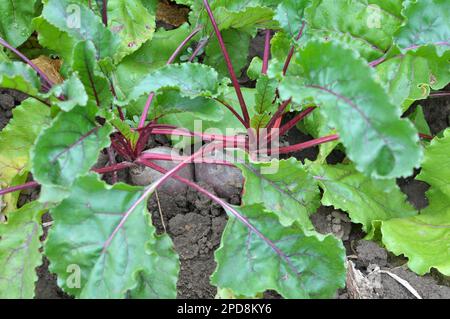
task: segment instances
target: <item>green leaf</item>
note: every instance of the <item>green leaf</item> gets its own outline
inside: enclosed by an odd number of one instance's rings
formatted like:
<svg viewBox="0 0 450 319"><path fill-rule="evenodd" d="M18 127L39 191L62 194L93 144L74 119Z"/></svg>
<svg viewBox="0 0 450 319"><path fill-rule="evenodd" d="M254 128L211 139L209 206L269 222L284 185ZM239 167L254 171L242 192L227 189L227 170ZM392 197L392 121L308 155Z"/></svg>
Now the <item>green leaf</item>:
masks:
<svg viewBox="0 0 450 319"><path fill-rule="evenodd" d="M120 39L108 29L103 24L100 18L91 10L85 5L75 0L45 0L42 16L47 22L61 31L67 34L77 42L89 40L93 42L96 50L96 59L102 59L115 56L120 43Z"/></svg>
<svg viewBox="0 0 450 319"><path fill-rule="evenodd" d="M235 72L239 75L242 69L246 66L250 43L250 35L241 32L235 29L223 30L222 35L223 39L233 65ZM216 37L213 37L206 48L206 56L203 62L217 70L218 73L222 76L229 76L229 74L220 46Z"/></svg>
<svg viewBox="0 0 450 319"><path fill-rule="evenodd" d="M400 49L404 52L411 50L415 50L421 46L431 45L435 47L438 55L442 56L442 54L450 49L450 23L448 18L450 15L450 6L447 0L422 0L424 1L407 2L403 13L407 20L398 31L395 35L395 42Z"/></svg>
<svg viewBox="0 0 450 319"><path fill-rule="evenodd" d="M121 183L111 186L99 180L97 176L88 175L79 178L70 190L70 195L58 206L51 211L54 222L45 245L45 252L50 261L50 270L58 275L58 284L68 293L81 298L124 298L130 295L136 298L175 298L177 277L179 269L178 258L168 235L157 236L150 220L150 215L146 208L146 200L142 201L129 216L119 231L114 236L114 231L122 220L124 214L142 194L142 188L134 187ZM79 274L79 282L75 279Z"/></svg>
<svg viewBox="0 0 450 319"><path fill-rule="evenodd" d="M30 299L34 297L35 283L37 280L36 268L42 263L42 258L40 250L41 246L40 237L43 233L41 226L41 218L44 210L40 204L32 201L18 210L11 213L6 224L0 223L0 298L5 299Z"/></svg>
<svg viewBox="0 0 450 319"><path fill-rule="evenodd" d="M407 201L406 195L401 192L394 179L385 180L373 179L357 172L353 165L338 164L333 166L329 165L312 165L312 171L317 177L318 182L323 191L322 204L326 206L332 206L336 209L340 209L347 212L354 223L361 223L365 232L372 236L374 230L373 225L373 221L382 221L400 217L406 217L418 214Z"/></svg>
<svg viewBox="0 0 450 319"><path fill-rule="evenodd" d="M40 81L36 73L32 68L25 64L20 62L0 62L0 87L5 88L14 89L25 93L29 95L37 95L39 91L40 87Z"/></svg>
<svg viewBox="0 0 450 319"><path fill-rule="evenodd" d="M450 163L448 154L450 154L450 129L446 129L443 138L435 138L427 148L421 172L417 179L428 183L431 187L426 194L430 204L416 217L393 219L382 223L383 242L390 251L397 255L404 254L409 260L408 265L412 270L421 275L429 272L431 268L435 268L445 275L450 276L450 260L449 256L450 246Z"/></svg>
<svg viewBox="0 0 450 319"><path fill-rule="evenodd" d="M427 122L423 111L423 107L420 105L418 105L415 110L409 117L416 127L419 132L425 134L432 135L430 128Z"/></svg>
<svg viewBox="0 0 450 319"><path fill-rule="evenodd" d="M424 213L415 217L394 219L382 223L382 229L383 242L388 250L397 255L404 255L409 259L408 264L409 268L420 275L423 275L429 272L431 268L435 268L446 276L450 276L450 260L449 256L450 244L450 207L435 214L428 214Z"/></svg>
<svg viewBox="0 0 450 319"><path fill-rule="evenodd" d="M272 115L277 111L278 105L274 102L276 99L276 90L279 82L274 79L270 79L267 75L262 75L258 80L256 85L255 106L255 110L256 114L251 119L251 127L258 129L266 126L270 120Z"/></svg>
<svg viewBox="0 0 450 319"><path fill-rule="evenodd" d="M51 50L55 52L62 58L66 61L71 61L74 47L77 42L77 40L72 37L67 33L62 31L56 27L51 24L41 16L40 16L32 20L33 27L37 32L38 41L40 45Z"/></svg>
<svg viewBox="0 0 450 319"><path fill-rule="evenodd" d="M275 18L279 23L286 33L292 38L296 38L300 31L304 22L304 14L305 8L309 5L311 1L303 0L290 0L286 1L283 1L277 6Z"/></svg>
<svg viewBox="0 0 450 319"><path fill-rule="evenodd" d="M165 65L180 43L188 36L190 32L188 24L184 24L176 29L167 31L161 28L156 31L151 41L144 43L139 50L124 58L115 71L113 76L116 92L120 100L124 99L143 78L151 72Z"/></svg>
<svg viewBox="0 0 450 319"><path fill-rule="evenodd" d="M370 61L374 60L384 55L392 45L394 32L396 31L403 21L400 11L402 5L395 1L387 1L396 3L396 5L391 5L390 11L385 10L387 0L359 0L337 1L327 1L313 0L311 5L305 11L305 17L307 24L305 39L312 37L315 38L339 40L346 43L353 49L359 52L361 56Z"/></svg>
<svg viewBox="0 0 450 319"><path fill-rule="evenodd" d="M95 58L95 50L94 43L90 41L82 41L77 44L74 49L72 65L71 64L73 71L77 72L85 88L90 99L95 102L96 105L100 107L110 107L113 99L113 96L110 89L110 85L108 80L102 72Z"/></svg>
<svg viewBox="0 0 450 319"><path fill-rule="evenodd" d="M450 199L450 186L449 182L450 170L450 162L449 158L450 144L450 127L444 131L444 137L434 139L426 150L421 172L416 179L426 182L432 186L431 190L438 190ZM432 198L430 198L430 202L432 205Z"/></svg>
<svg viewBox="0 0 450 319"><path fill-rule="evenodd" d="M108 25L113 32L117 33L121 40L121 44L119 50L116 54L116 60L119 61L124 57L137 50L144 43L152 38L155 30L155 16L149 13L148 11L140 0L110 0L108 3Z"/></svg>
<svg viewBox="0 0 450 319"><path fill-rule="evenodd" d="M49 93L55 97L52 102L58 106L62 110L67 112L77 106L86 106L88 100L88 96L82 83L75 72L70 77L61 84L53 86ZM57 98L63 96L64 100L62 101Z"/></svg>
<svg viewBox="0 0 450 319"><path fill-rule="evenodd" d="M34 17L36 13L35 6L36 0L30 0L26 1L0 1L0 35L14 47L18 47L27 40L33 31L31 21Z"/></svg>
<svg viewBox="0 0 450 319"><path fill-rule="evenodd" d="M283 227L273 213L265 211L263 206L259 205L233 207L240 213L259 231L266 236L264 240L245 226L231 214L223 235L221 245L215 253L217 267L211 278L212 283L221 288L230 289L234 294L251 297L270 289L275 290L286 298L329 298L333 296L337 289L345 285L345 250L341 242L331 235L324 236L314 232L306 232L296 224L289 227ZM277 248L277 252L270 246L269 242Z"/></svg>
<svg viewBox="0 0 450 319"><path fill-rule="evenodd" d="M256 80L261 76L262 72L262 68L263 62L261 58L257 56L253 58L247 70L247 76L252 80Z"/></svg>
<svg viewBox="0 0 450 319"><path fill-rule="evenodd" d="M155 92L163 88L171 88L179 90L180 94L185 97L194 98L200 96L214 96L218 94L220 83L218 79L218 73L213 69L204 65L195 63L188 63L184 64L173 64L165 66L153 72L148 75L136 85L129 95L127 100L119 103L125 105L129 102L137 99L143 95L147 95L151 92Z"/></svg>
<svg viewBox="0 0 450 319"><path fill-rule="evenodd" d="M264 207L277 215L282 225L287 226L297 222L305 229L309 230L314 229L308 216L314 213L320 204L319 199L320 193L317 183L309 173L305 169L302 163L293 158L286 160L273 160L269 162L259 162L246 161L242 163L239 162L235 164L242 172L245 179L242 201L244 205L262 204Z"/></svg>
<svg viewBox="0 0 450 319"><path fill-rule="evenodd" d="M99 126L95 121L95 117L88 113L88 109L81 107L76 107L69 112L65 113L60 113L54 120L51 126L40 134L32 151L32 172L35 180L39 182L42 186L59 187L66 188L70 187L79 176L86 174L95 163L101 150L110 145L109 135L112 130L110 125Z"/></svg>
<svg viewBox="0 0 450 319"><path fill-rule="evenodd" d="M422 155L422 151L418 143L418 133L409 121L400 118L400 109L393 105L385 91L374 77L373 71L363 60L358 58L353 51L331 42L326 43L313 41L308 43L300 52L296 59L295 63L303 68L303 77L289 76L282 82L279 88L280 96L285 100L292 96L294 102L302 104L306 101L313 101L320 106L319 109L325 116L330 125L334 126L339 134L342 142L346 148L348 157L356 163L357 169L373 177L386 178L391 178L411 175L413 168L419 165Z"/></svg>
<svg viewBox="0 0 450 319"><path fill-rule="evenodd" d="M50 108L38 101L30 98L24 101L17 107L13 111L13 117L6 127L0 133L0 186L4 188L12 186L16 176L20 175L26 178L27 173L30 169L30 163L29 152L40 132L51 123L50 112ZM13 194L4 195L4 200L7 204ZM9 205L5 211L9 211L16 208Z"/></svg>
<svg viewBox="0 0 450 319"><path fill-rule="evenodd" d="M402 105L402 110L405 112L414 101L427 98L430 92L430 88L437 90L441 89L447 85L450 81L450 68L448 64L450 56L450 52L439 58L432 48L426 47L414 52L409 52L403 55L397 55L380 64L376 68L380 81L385 87L394 105Z"/></svg>

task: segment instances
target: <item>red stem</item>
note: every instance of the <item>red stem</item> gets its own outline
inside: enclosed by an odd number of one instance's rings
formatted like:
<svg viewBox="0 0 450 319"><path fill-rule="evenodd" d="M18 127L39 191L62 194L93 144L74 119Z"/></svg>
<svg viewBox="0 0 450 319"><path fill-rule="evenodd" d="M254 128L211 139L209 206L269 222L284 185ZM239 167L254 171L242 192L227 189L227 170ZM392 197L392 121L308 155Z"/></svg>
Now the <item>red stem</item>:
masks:
<svg viewBox="0 0 450 319"><path fill-rule="evenodd" d="M108 24L108 18L107 9L108 3L107 5L107 0L103 0L102 15L102 20L104 25L107 26Z"/></svg>
<svg viewBox="0 0 450 319"><path fill-rule="evenodd" d="M199 137L205 141L220 141L228 143L232 143L234 145L241 145L246 143L246 138L243 136L227 136L201 133L191 132L187 130L183 129L160 129L156 128L151 131L152 135L153 134L181 136L192 137Z"/></svg>
<svg viewBox="0 0 450 319"><path fill-rule="evenodd" d="M270 46L271 32L270 30L266 30L265 33L265 41L264 52L262 70L262 74L267 74L268 67L270 54Z"/></svg>
<svg viewBox="0 0 450 319"><path fill-rule="evenodd" d="M38 68L35 64L24 55L15 48L12 46L2 38L0 36L0 44L13 52L18 56L32 68L35 70L46 83L42 83L42 85L48 89L50 88L45 86L49 85L51 88L54 84L47 76L43 71Z"/></svg>
<svg viewBox="0 0 450 319"><path fill-rule="evenodd" d="M298 114L285 124L281 127L279 132L279 136L282 136L299 122L311 113L315 108L316 107L310 107Z"/></svg>
<svg viewBox="0 0 450 319"><path fill-rule="evenodd" d="M224 41L217 24L209 4L207 0L203 0L203 2L213 27L217 38L223 54L232 82L236 92L245 122L249 125L250 123L250 119L246 104L236 75L234 70L227 50Z"/></svg>
<svg viewBox="0 0 450 319"><path fill-rule="evenodd" d="M288 105L291 103L292 99L290 98L282 103L271 119L266 127L269 131L274 126L277 119L281 117L283 114Z"/></svg>
<svg viewBox="0 0 450 319"><path fill-rule="evenodd" d="M91 171L101 174L109 173L119 171L125 169L134 165L136 165L130 162L123 162L121 163L109 166L103 168L93 169ZM27 189L34 188L40 186L38 182L34 181L33 181L20 185L3 189L0 189L0 196L2 196L6 194Z"/></svg>
<svg viewBox="0 0 450 319"><path fill-rule="evenodd" d="M283 69L283 75L286 75L287 71L294 53L295 51L295 45L292 45L286 60ZM302 37L304 29L306 25L305 21L303 21L302 25L298 34L295 40L298 41Z"/></svg>
<svg viewBox="0 0 450 319"><path fill-rule="evenodd" d="M188 157L186 156L177 156L165 154L149 153L144 153L135 161L138 162L142 160L160 160L165 161L180 162L188 159ZM207 157L205 158L195 159L191 162L196 163L207 163L219 165L230 166L235 166L229 162L222 160L210 159Z"/></svg>
<svg viewBox="0 0 450 319"><path fill-rule="evenodd" d="M215 100L223 105L234 114L237 119L242 123L244 127L248 129L250 127L240 115L232 106L224 101L221 100L217 98Z"/></svg>
<svg viewBox="0 0 450 319"><path fill-rule="evenodd" d="M103 246L103 253L107 250L113 240L115 236L120 230L126 222L127 220L139 204L143 202L147 197L170 178L183 168L191 161L200 156L204 154L204 152L209 152L213 150L217 146L212 143L204 146L191 156L190 156L185 160L177 165L169 171L162 177L147 187L143 193L132 205L123 215L119 223L105 242Z"/></svg>
<svg viewBox="0 0 450 319"><path fill-rule="evenodd" d="M166 65L173 63L183 48L197 33L201 31L203 27L202 26L198 26L184 39L174 52L166 63Z"/></svg>
<svg viewBox="0 0 450 319"><path fill-rule="evenodd" d="M284 147L282 147L278 150L279 154L284 154L299 151L308 148L314 147L321 144L337 140L339 139L339 136L336 134L328 136L327 136L315 139L310 141Z"/></svg>
<svg viewBox="0 0 450 319"><path fill-rule="evenodd" d="M188 60L188 62L193 62L193 61L200 51L201 50L205 47L214 33L211 33L208 38L200 41L197 46Z"/></svg>
<svg viewBox="0 0 450 319"><path fill-rule="evenodd" d="M450 96L450 92L435 92L433 93L432 93L428 96L431 97L443 97Z"/></svg>
<svg viewBox="0 0 450 319"><path fill-rule="evenodd" d="M189 34L177 48L171 56L166 63L166 65L168 65L172 63L176 58L181 50L202 28L201 26L200 26L195 29ZM143 128L145 125L150 107L154 98L155 94L154 92L151 92L147 100L139 122L138 128Z"/></svg>

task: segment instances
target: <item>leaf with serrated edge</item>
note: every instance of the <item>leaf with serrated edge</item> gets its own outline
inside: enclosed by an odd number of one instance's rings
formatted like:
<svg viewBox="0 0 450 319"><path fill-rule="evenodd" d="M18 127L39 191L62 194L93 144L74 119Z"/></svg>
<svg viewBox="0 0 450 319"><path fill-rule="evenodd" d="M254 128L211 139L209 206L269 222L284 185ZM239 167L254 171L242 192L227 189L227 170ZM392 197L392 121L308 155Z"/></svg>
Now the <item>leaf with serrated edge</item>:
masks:
<svg viewBox="0 0 450 319"><path fill-rule="evenodd" d="M409 260L408 265L412 270L421 275L429 272L431 268L435 268L445 275L450 276L450 162L449 158L450 150L450 129L446 129L442 138L435 138L427 148L425 154L425 159L422 165L422 169L417 179L428 183L431 187L426 194L430 204L416 217L394 219L382 223L383 242L390 251L397 255L404 254Z"/></svg>
<svg viewBox="0 0 450 319"><path fill-rule="evenodd" d="M45 0L42 13L42 17L49 23L61 31L66 33L77 42L82 41L89 40L93 42L99 59L103 59L107 57L113 57L116 53L118 47L120 43L120 39L108 29L103 24L99 16L98 16L84 4L79 1L73 0Z"/></svg>
<svg viewBox="0 0 450 319"><path fill-rule="evenodd" d="M137 298L174 298L176 294L176 282L179 269L178 259L168 235L157 236L150 220L150 215L146 208L146 200L142 201L133 211L115 236L111 236L126 212L142 194L142 188L130 186L122 183L110 186L99 180L97 176L91 174L79 178L70 190L70 195L58 206L51 211L54 222L45 245L45 252L50 261L50 271L58 274L58 284L68 293L81 298L125 298L129 294ZM66 271L71 264L73 269L77 269L74 265L79 267L80 287L74 287L74 273ZM110 244L106 245L110 238Z"/></svg>
<svg viewBox="0 0 450 319"><path fill-rule="evenodd" d="M264 240L245 226L231 214L223 234L221 244L215 255L217 267L211 278L211 282L218 287L229 289L236 295L252 296L270 289L275 290L286 298L331 298L338 288L344 286L346 274L344 262L345 258L345 250L341 242L332 235L321 235L315 232L306 232L296 224L289 227L283 227L273 213L265 211L263 206L257 205L240 207L233 207L241 214L260 232L265 236Z"/></svg>
<svg viewBox="0 0 450 319"><path fill-rule="evenodd" d="M401 14L401 4L391 5L388 12L386 4L387 0L359 0L337 1L328 1L312 0L311 5L306 8L305 13L305 17L307 24L303 40L307 40L312 38L319 39L332 39L344 42L368 61L374 60L384 55L392 46L394 33L403 22L403 18Z"/></svg>
<svg viewBox="0 0 450 319"><path fill-rule="evenodd" d="M450 49L450 24L449 20L450 12L450 6L447 0L422 0L413 2L411 1L406 2L406 6L402 13L407 18L405 22L395 35L395 42L403 52L410 50L415 50L421 46L430 45L435 46L437 53L441 55Z"/></svg>
<svg viewBox="0 0 450 319"><path fill-rule="evenodd" d="M13 299L30 299L34 297L35 283L37 280L36 268L42 263L42 256L40 250L41 246L40 237L43 233L41 226L41 218L44 211L40 203L32 202L24 206L18 210L11 213L6 224L0 223L0 298Z"/></svg>
<svg viewBox="0 0 450 319"><path fill-rule="evenodd" d="M302 49L294 62L303 68L303 77L286 77L279 87L280 96L285 100L292 97L295 102L300 103L313 100L319 105L319 109L325 116L330 125L334 126L339 134L341 140L346 148L348 157L356 163L357 169L371 176L381 178L391 178L405 176L409 176L420 163L422 156L422 151L419 145L417 131L408 120L400 118L401 114L400 109L393 105L382 86L374 77L373 70L351 50L333 42L321 42L311 41Z"/></svg>
<svg viewBox="0 0 450 319"><path fill-rule="evenodd" d="M40 82L38 77L33 69L27 65L23 63L19 62L9 62L5 61L0 63L0 87L8 89L14 89L25 93L29 95L35 96L38 94L40 87Z"/></svg>
<svg viewBox="0 0 450 319"><path fill-rule="evenodd" d="M35 6L36 0L29 0L27 1L0 1L0 35L13 46L17 47L27 40L34 30L31 25L31 21L34 17L36 13L35 10Z"/></svg>
<svg viewBox="0 0 450 319"><path fill-rule="evenodd" d="M144 78L137 84L129 95L127 101L120 101L120 105L125 105L129 102L137 99L142 96L158 90L162 88L171 88L178 89L181 95L183 96L192 98L200 96L213 96L218 94L219 86L218 73L213 69L205 65L194 63L190 63L188 64L174 64L165 66L151 73Z"/></svg>
<svg viewBox="0 0 450 319"><path fill-rule="evenodd" d="M362 224L364 231L370 234L374 232L372 221L387 220L392 218L412 216L418 214L407 201L406 195L402 193L396 183L395 179L387 180L372 179L356 171L353 165L343 164L337 165L312 165L312 172L317 176L318 182L324 193L322 199L322 204L326 206L332 206L347 212L353 222Z"/></svg>
<svg viewBox="0 0 450 319"><path fill-rule="evenodd" d="M148 12L140 0L108 0L108 24L110 29L120 37L121 41L121 45L116 55L116 60L120 61L124 57L137 50L145 42L152 39L155 29L155 16Z"/></svg>

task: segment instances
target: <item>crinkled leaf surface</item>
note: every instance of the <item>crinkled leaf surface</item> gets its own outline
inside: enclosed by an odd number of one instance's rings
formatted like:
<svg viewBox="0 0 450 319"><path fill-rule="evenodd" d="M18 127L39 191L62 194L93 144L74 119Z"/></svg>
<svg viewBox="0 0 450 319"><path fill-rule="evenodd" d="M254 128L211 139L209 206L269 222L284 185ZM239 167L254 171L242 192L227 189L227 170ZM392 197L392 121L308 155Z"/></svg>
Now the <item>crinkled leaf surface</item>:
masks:
<svg viewBox="0 0 450 319"><path fill-rule="evenodd" d="M407 19L395 35L395 42L403 52L410 50L414 50L421 46L430 45L434 45L438 54L441 55L446 51L450 49L450 22L448 17L450 16L450 5L448 1L444 0L424 0L420 1L409 1L405 3L406 8L403 12Z"/></svg>
<svg viewBox="0 0 450 319"><path fill-rule="evenodd" d="M51 24L43 17L39 16L32 21L34 29L37 31L38 40L40 45L51 50L55 52L62 58L66 61L71 61L72 59L73 48L77 42L77 40L69 35L69 34L59 29L55 26Z"/></svg>
<svg viewBox="0 0 450 319"><path fill-rule="evenodd" d="M347 212L353 222L362 224L364 231L370 234L374 232L373 225L374 221L382 221L394 218L413 216L417 214L413 207L407 202L406 195L401 192L394 179L385 180L373 179L358 172L353 165L343 164L337 165L316 165L312 166L312 172L317 176L318 182L323 191L322 204L326 206L332 206Z"/></svg>
<svg viewBox="0 0 450 319"><path fill-rule="evenodd" d="M218 73L213 69L207 66L195 63L184 64L173 64L165 66L153 72L148 75L136 85L128 97L128 101L132 101L137 99L143 95L147 95L151 92L154 92L162 88L173 88L178 90L182 96L193 98L199 96L213 96L218 94L219 86Z"/></svg>
<svg viewBox="0 0 450 319"><path fill-rule="evenodd" d="M409 52L403 55L397 55L380 64L376 68L380 81L385 87L394 104L401 105L404 112L414 101L427 98L430 92L430 88L436 90L441 89L447 85L450 81L450 66L448 62L450 58L450 51L439 58L432 47L420 48L417 52Z"/></svg>
<svg viewBox="0 0 450 319"><path fill-rule="evenodd" d="M393 104L380 83L375 80L373 70L366 65L365 61L357 57L354 52L335 43L331 42L326 43L313 41L308 43L301 51L295 62L303 68L303 77L288 76L281 84L279 89L281 97L285 99L292 97L295 102L300 103L309 100L313 100L319 105L319 109L325 116L330 125L334 126L339 134L342 142L346 148L348 157L356 163L357 169L373 177L390 178L410 175L415 167L419 165L422 155L418 142L418 134L412 124L407 120L400 118L400 109Z"/></svg>
<svg viewBox="0 0 450 319"><path fill-rule="evenodd" d="M86 298L125 298L130 294L136 298L174 298L176 294L176 284L179 268L177 255L173 249L169 235L157 236L151 223L145 200L135 208L118 232L112 237L114 231L122 219L125 213L142 194L142 188L134 187L122 183L110 186L100 180L94 175L88 175L79 178L70 190L70 195L58 206L51 211L54 222L45 245L45 252L50 261L50 270L58 275L58 284L67 292L77 297ZM74 269L80 269L80 287L76 287L75 273L68 271L70 265ZM106 244L110 238L110 245Z"/></svg>
<svg viewBox="0 0 450 319"><path fill-rule="evenodd" d="M117 94L119 97L124 99L143 78L151 72L161 67L163 67L181 42L189 35L189 25L185 24L174 30L165 30L161 28L156 31L151 41L145 42L137 51L123 59L114 72L114 81ZM145 98L141 105L145 104Z"/></svg>
<svg viewBox="0 0 450 319"><path fill-rule="evenodd" d="M5 61L0 63L0 87L3 88L15 89L30 95L35 95L39 92L40 86L40 82L38 77L36 73L32 68L25 64L20 62L9 62Z"/></svg>
<svg viewBox="0 0 450 319"><path fill-rule="evenodd" d="M344 42L358 52L369 61L374 60L384 55L387 50L392 46L394 32L396 31L403 21L400 10L402 5L393 5L387 10L386 2L399 4L399 1L370 0L327 1L317 0L313 0L311 4L305 11L305 17L307 24L305 38L312 37L318 38L339 40Z"/></svg>
<svg viewBox="0 0 450 319"><path fill-rule="evenodd" d="M17 47L27 40L33 31L31 21L34 17L36 13L35 10L35 6L36 0L29 0L27 1L0 1L0 35L13 46Z"/></svg>
<svg viewBox="0 0 450 319"><path fill-rule="evenodd" d="M68 34L75 42L89 40L93 42L96 50L97 58L102 59L115 56L120 43L119 37L104 26L101 20L87 5L83 4L76 0L45 0L42 16L48 23L62 32Z"/></svg>
<svg viewBox="0 0 450 319"><path fill-rule="evenodd" d="M145 42L151 39L155 30L155 16L153 15L146 9L141 0L108 0L108 24L111 30L119 36L121 40L121 44L118 53L116 53L116 59L120 60L125 56L135 51Z"/></svg>
<svg viewBox="0 0 450 319"><path fill-rule="evenodd" d="M32 151L32 172L35 180L44 186L51 186L70 187L75 180L80 176L86 174L95 163L101 150L110 144L109 135L112 130L111 126L107 124L100 126L95 122L95 117L85 108L81 107L77 107L66 113L61 113L55 118L50 127L40 134Z"/></svg>
<svg viewBox="0 0 450 319"><path fill-rule="evenodd" d="M341 242L331 235L324 236L314 232L305 232L296 224L289 227L283 227L273 213L265 211L263 206L259 205L235 207L256 229L265 235L266 241L250 230L234 217L230 215L227 225L223 234L221 245L215 253L217 267L211 278L211 282L218 287L229 289L236 295L252 297L269 289L275 290L286 298L331 298L338 288L344 286L346 276L344 263L345 257L345 250ZM268 241L276 248L277 252L270 246Z"/></svg>
<svg viewBox="0 0 450 319"><path fill-rule="evenodd" d="M31 202L9 215L8 222L4 224L0 223L0 298L13 299L30 299L34 297L35 285L37 279L36 268L42 263L42 256L40 250L41 246L40 237L43 233L41 226L41 218L44 211L40 203L35 202Z"/></svg>
<svg viewBox="0 0 450 319"><path fill-rule="evenodd" d="M288 226L297 221L304 229L313 229L309 215L315 212L319 205L319 197L320 193L317 183L300 162L293 158L286 160L273 160L269 162L252 162L236 163L236 166L240 168L245 179L242 201L245 205L261 204L269 210L277 215L281 224Z"/></svg>
<svg viewBox="0 0 450 319"><path fill-rule="evenodd" d="M445 275L450 275L450 164L449 156L450 152L450 129L446 129L443 138L435 138L427 148L425 154L425 159L422 165L422 171L417 178L430 184L431 188L426 194L430 204L417 217L394 219L382 223L383 242L389 250L398 255L402 254L409 258L408 264L411 269L419 274L424 274L435 268Z"/></svg>

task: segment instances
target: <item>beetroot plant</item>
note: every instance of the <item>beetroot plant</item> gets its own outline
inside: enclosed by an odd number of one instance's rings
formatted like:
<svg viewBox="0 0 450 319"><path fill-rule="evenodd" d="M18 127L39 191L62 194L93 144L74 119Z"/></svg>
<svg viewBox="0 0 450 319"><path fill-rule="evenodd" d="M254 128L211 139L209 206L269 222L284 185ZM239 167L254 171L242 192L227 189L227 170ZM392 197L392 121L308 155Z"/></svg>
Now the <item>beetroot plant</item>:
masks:
<svg viewBox="0 0 450 319"><path fill-rule="evenodd" d="M329 298L346 285L346 253L342 241L332 234L322 235L315 230L310 218L321 204L345 211L353 222L361 225L368 238L379 242L395 254L407 256L410 269L421 275L433 269L450 276L450 130L432 137L420 108L410 117L413 101L449 94L442 90L450 81L450 3L446 0L350 0L346 1L316 0L180 0L176 2L190 7L189 22L173 30L155 29L156 1L134 0L41 0L16 8L12 26L0 21L0 43L5 49L0 56L0 87L21 91L29 97L14 109L12 121L0 132L0 186L2 222L0 226L0 298L33 298L37 267L46 255L63 291L78 298L175 298L180 259L167 233L157 234L147 207L147 199L167 183L176 181L203 194L225 210L229 218L214 258L217 265L210 282L218 288L218 296L257 297L267 290L274 290L286 298ZM16 48L34 32L41 51L62 62L60 73L65 80L58 83ZM412 176L421 170L416 179L429 183L428 206L420 212L410 205L396 183L397 178ZM181 173L193 164L219 168L209 180L214 192ZM150 170L161 173L148 186L127 185L119 173L131 170ZM225 186L220 186L226 173L238 169L232 183L241 191L240 206L230 204ZM174 152L147 151L150 138L169 136ZM283 137L296 127L313 137L299 144L286 145ZM249 43L258 33L264 38L264 54L249 61ZM18 200L22 190L39 187L39 198L18 208ZM314 160L299 160L291 154L315 146L319 153ZM346 155L340 164L329 164L329 155L337 149ZM242 87L240 80L243 71L253 84ZM105 165L98 165L99 155L108 157ZM52 219L43 229L42 215ZM23 32L10 31L23 24Z"/></svg>

